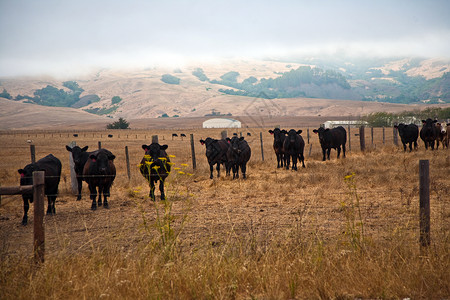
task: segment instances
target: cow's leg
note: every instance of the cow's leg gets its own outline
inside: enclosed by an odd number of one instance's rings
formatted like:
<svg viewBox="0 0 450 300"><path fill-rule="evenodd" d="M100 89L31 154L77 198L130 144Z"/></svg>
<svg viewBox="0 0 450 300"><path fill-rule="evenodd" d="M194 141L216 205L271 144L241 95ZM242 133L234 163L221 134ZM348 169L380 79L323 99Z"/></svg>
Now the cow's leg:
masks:
<svg viewBox="0 0 450 300"><path fill-rule="evenodd" d="M330 160L330 156L331 148L328 148L327 151L327 159Z"/></svg>
<svg viewBox="0 0 450 300"><path fill-rule="evenodd" d="M111 185L109 184L108 184L103 187L103 195L104 199L103 203L103 207L107 209L109 208L109 203L108 205L107 197L110 197L110 189Z"/></svg>
<svg viewBox="0 0 450 300"><path fill-rule="evenodd" d="M292 155L292 170L293 170L297 171L297 158L298 156L296 155Z"/></svg>
<svg viewBox="0 0 450 300"><path fill-rule="evenodd" d="M89 184L90 196L91 201L92 199L91 210L96 210L97 208L96 198L97 196L97 190L95 185L91 184Z"/></svg>
<svg viewBox="0 0 450 300"><path fill-rule="evenodd" d="M210 163L210 179L213 179L213 164Z"/></svg>
<svg viewBox="0 0 450 300"><path fill-rule="evenodd" d="M339 146L336 148L337 152L337 157L339 160L340 157L341 147Z"/></svg>
<svg viewBox="0 0 450 300"><path fill-rule="evenodd" d="M299 160L302 164L302 167L305 168L304 160L304 156L303 153L300 153L299 156Z"/></svg>
<svg viewBox="0 0 450 300"><path fill-rule="evenodd" d="M238 179L239 177L239 163L236 163L235 166L234 174L235 173L233 177Z"/></svg>
<svg viewBox="0 0 450 300"><path fill-rule="evenodd" d="M417 150L418 146L417 141L414 141L414 149Z"/></svg>
<svg viewBox="0 0 450 300"><path fill-rule="evenodd" d="M153 202L154 200L155 202L155 181L151 179L150 178L149 184L150 182L150 192L149 196Z"/></svg>
<svg viewBox="0 0 450 300"><path fill-rule="evenodd" d="M46 213L47 215L51 215L56 213L55 210L55 204L56 196L50 196L46 197L48 198L48 208Z"/></svg>
<svg viewBox="0 0 450 300"><path fill-rule="evenodd" d="M160 180L159 185L160 195L160 199L162 200L166 200L166 197L164 191L164 180Z"/></svg>
<svg viewBox="0 0 450 300"><path fill-rule="evenodd" d="M326 159L326 149L322 148L323 156L323 161L327 160Z"/></svg>
<svg viewBox="0 0 450 300"><path fill-rule="evenodd" d="M246 162L244 162L243 164L242 162L241 169L242 175L245 180L246 178Z"/></svg>
<svg viewBox="0 0 450 300"><path fill-rule="evenodd" d="M404 150L405 153L406 151L406 149L407 147L405 142L402 142Z"/></svg>
<svg viewBox="0 0 450 300"><path fill-rule="evenodd" d="M277 168L283 167L283 157L281 153L277 153Z"/></svg>
<svg viewBox="0 0 450 300"><path fill-rule="evenodd" d="M77 186L78 184L77 189L78 189L77 200L81 200L82 183L82 178L77 176Z"/></svg>
<svg viewBox="0 0 450 300"><path fill-rule="evenodd" d="M435 142L436 141L431 141L430 144L431 150L434 150Z"/></svg>
<svg viewBox="0 0 450 300"><path fill-rule="evenodd" d="M102 182L98 187L98 195L97 202L98 206L102 206L102 193L104 196L104 183Z"/></svg>
<svg viewBox="0 0 450 300"><path fill-rule="evenodd" d="M285 155L285 166L286 170L289 170L290 162L290 155Z"/></svg>
<svg viewBox="0 0 450 300"><path fill-rule="evenodd" d="M217 176L219 179L220 175L220 163L217 163L216 169L217 173Z"/></svg>
<svg viewBox="0 0 450 300"><path fill-rule="evenodd" d="M28 219L28 217L29 203L28 199L23 198L25 199L23 199L24 207L24 215L22 221L22 225L27 225Z"/></svg>
<svg viewBox="0 0 450 300"><path fill-rule="evenodd" d="M346 156L345 151L346 153L345 148L345 144L342 145L343 156L345 159Z"/></svg>

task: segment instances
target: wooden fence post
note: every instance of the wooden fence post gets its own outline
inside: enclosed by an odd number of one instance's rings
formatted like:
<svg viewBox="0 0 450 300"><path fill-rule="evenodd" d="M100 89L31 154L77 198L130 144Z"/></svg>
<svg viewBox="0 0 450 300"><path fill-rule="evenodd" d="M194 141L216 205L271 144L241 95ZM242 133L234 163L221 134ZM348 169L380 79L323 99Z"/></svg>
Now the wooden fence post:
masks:
<svg viewBox="0 0 450 300"><path fill-rule="evenodd" d="M152 135L152 143L159 143L158 135Z"/></svg>
<svg viewBox="0 0 450 300"><path fill-rule="evenodd" d="M196 159L195 154L194 139L194 135L192 134L190 134L191 151L192 157L192 164L194 171L196 168Z"/></svg>
<svg viewBox="0 0 450 300"><path fill-rule="evenodd" d="M309 126L307 129L307 143L310 144L310 137Z"/></svg>
<svg viewBox="0 0 450 300"><path fill-rule="evenodd" d="M45 232L43 222L44 215L45 177L44 179L45 173L44 171L34 171L33 174L33 188L34 210L34 259L36 263L44 263L45 247Z"/></svg>
<svg viewBox="0 0 450 300"><path fill-rule="evenodd" d="M31 161L31 163L35 163L36 162L35 149L35 145L30 145Z"/></svg>
<svg viewBox="0 0 450 300"><path fill-rule="evenodd" d="M384 146L385 142L385 127L383 126L382 130L383 144Z"/></svg>
<svg viewBox="0 0 450 300"><path fill-rule="evenodd" d="M430 189L429 166L429 160L419 160L419 176L420 186L419 190L420 198L420 243L421 249L430 245Z"/></svg>
<svg viewBox="0 0 450 300"><path fill-rule="evenodd" d="M261 149L262 161L264 161L264 156L263 143L262 132L260 132L260 137Z"/></svg>
<svg viewBox="0 0 450 300"><path fill-rule="evenodd" d="M394 127L393 130L393 141L395 146L398 146L398 129Z"/></svg>
<svg viewBox="0 0 450 300"><path fill-rule="evenodd" d="M130 166L129 157L128 146L125 146L125 152L126 160L127 170L128 180L130 180L131 176Z"/></svg>
<svg viewBox="0 0 450 300"><path fill-rule="evenodd" d="M77 176L75 170L75 165L73 159L72 153L69 153L69 161L70 171L71 185L71 189L73 194L77 194L78 192L78 185ZM73 141L68 145L72 148L76 146L76 142L74 141Z"/></svg>
<svg viewBox="0 0 450 300"><path fill-rule="evenodd" d="M360 147L362 152L365 151L365 131L364 126L361 126L359 130L360 140Z"/></svg>
<svg viewBox="0 0 450 300"><path fill-rule="evenodd" d="M374 133L374 129L375 128L371 127L371 144L373 148Z"/></svg>
<svg viewBox="0 0 450 300"><path fill-rule="evenodd" d="M102 148L102 144L101 141L98 141L98 149L101 149Z"/></svg>
<svg viewBox="0 0 450 300"><path fill-rule="evenodd" d="M225 130L221 132L221 139L226 139L228 135L227 134L227 130Z"/></svg>
<svg viewBox="0 0 450 300"><path fill-rule="evenodd" d="M348 151L351 151L351 129L349 124L348 127Z"/></svg>

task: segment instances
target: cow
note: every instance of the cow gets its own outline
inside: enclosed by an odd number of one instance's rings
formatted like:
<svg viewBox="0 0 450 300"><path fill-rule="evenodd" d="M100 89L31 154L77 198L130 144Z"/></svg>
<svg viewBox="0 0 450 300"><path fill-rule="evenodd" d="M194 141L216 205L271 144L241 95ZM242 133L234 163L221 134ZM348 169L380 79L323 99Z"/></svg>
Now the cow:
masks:
<svg viewBox="0 0 450 300"><path fill-rule="evenodd" d="M230 145L226 140L219 140L208 137L204 140L201 138L200 143L206 147L206 155L208 162L210 166L210 179L213 179L213 167L216 163L217 177L220 177L220 164L225 164L226 170L227 175L229 175L229 170L227 167L228 163L227 156L227 152Z"/></svg>
<svg viewBox="0 0 450 300"><path fill-rule="evenodd" d="M282 132L279 128L275 128L274 130L269 130L268 132L272 135L274 136L273 148L275 153L277 157L277 168L283 167L285 159L284 160L283 144L286 137L286 131Z"/></svg>
<svg viewBox="0 0 450 300"><path fill-rule="evenodd" d="M285 167L287 171L290 165L290 161L292 157L292 170L297 171L297 159L302 163L302 167L305 168L304 159L304 151L305 143L303 139L300 135L302 132L302 130L297 130L292 129L287 132L285 130L281 131L287 135L283 143L283 149L285 160Z"/></svg>
<svg viewBox="0 0 450 300"><path fill-rule="evenodd" d="M77 180L78 189L77 200L81 200L82 183L83 179L83 172L84 166L89 157L91 153L92 152L87 152L88 148L88 146L81 148L79 146L75 146L72 148L66 145L66 147L67 151L71 152L74 164L74 169L76 174Z"/></svg>
<svg viewBox="0 0 450 300"><path fill-rule="evenodd" d="M345 159L345 148L347 136L346 131L342 126L338 126L338 127L330 129L326 129L321 127L312 131L318 135L321 146L323 154L323 161L327 159L330 160L330 153L332 148L337 150L337 158L341 157L340 156L341 148L342 146L343 156Z"/></svg>
<svg viewBox="0 0 450 300"><path fill-rule="evenodd" d="M436 123L437 133L437 137L436 141L437 143L437 148L439 147L439 143L442 143L442 147L444 150L444 137L446 136L446 132L445 129L441 123Z"/></svg>
<svg viewBox="0 0 450 300"><path fill-rule="evenodd" d="M414 149L417 149L417 141L419 134L419 130L417 125L413 124L412 123L408 125L401 123L399 124L394 126L394 128L397 128L402 142L403 143L404 151L406 152L407 145L409 142L409 147L411 153L412 150L412 146L414 143Z"/></svg>
<svg viewBox="0 0 450 300"><path fill-rule="evenodd" d="M157 143L153 143L149 145L142 145L142 148L145 152L145 154L141 161L140 166L140 171L144 178L149 182L150 190L149 196L151 200L155 201L155 185L157 181L159 181L160 199L165 201L166 197L164 191L164 185L165 179L169 176L171 168L169 156L167 155L166 151L168 147L167 145L161 145Z"/></svg>
<svg viewBox="0 0 450 300"><path fill-rule="evenodd" d="M112 138L114 136L112 134L108 134L108 138Z"/></svg>
<svg viewBox="0 0 450 300"><path fill-rule="evenodd" d="M45 171L45 176L44 181L45 187L44 189L48 199L47 215L52 215L56 213L55 208L55 203L58 191L58 187L60 180L62 165L59 159L50 154L34 163L29 164L23 169L19 169L18 172L20 175L20 185L32 185L33 183L32 173L35 171ZM22 221L22 225L27 225L28 221L28 217L29 203L33 203L33 193L28 194L23 194L22 196L24 204L24 215Z"/></svg>
<svg viewBox="0 0 450 300"><path fill-rule="evenodd" d="M444 135L442 142L443 144L443 149L445 146L448 150L449 147L450 137L450 123L447 123L445 128L442 131Z"/></svg>
<svg viewBox="0 0 450 300"><path fill-rule="evenodd" d="M175 133L172 133L172 141L174 137L178 137L179 136Z"/></svg>
<svg viewBox="0 0 450 300"><path fill-rule="evenodd" d="M251 133L249 132L247 132L247 136L251 136Z"/></svg>
<svg viewBox="0 0 450 300"><path fill-rule="evenodd" d="M97 210L97 205L102 207L102 193L103 195L103 208L110 208L107 199L110 195L110 189L116 175L116 169L114 163L115 156L109 151L105 149L99 149L90 153L89 157L84 166L83 171L83 178L88 184L90 192L90 197L92 201L91 210ZM97 193L97 187L98 189L98 200L96 203Z"/></svg>
<svg viewBox="0 0 450 300"><path fill-rule="evenodd" d="M422 120L423 125L420 131L420 137L423 141L427 150L429 146L432 150L434 150L435 142L438 136L438 130L435 124L436 122L437 124L437 120L433 120L429 118L425 120Z"/></svg>
<svg viewBox="0 0 450 300"><path fill-rule="evenodd" d="M181 132L180 137L186 137L186 136L183 132L182 134Z"/></svg>
<svg viewBox="0 0 450 300"><path fill-rule="evenodd" d="M73 137L78 137L78 134L73 134Z"/></svg>
<svg viewBox="0 0 450 300"><path fill-rule="evenodd" d="M230 145L227 152L227 159L228 163L227 168L227 173L229 173L232 167L233 173L233 179L239 178L239 168L241 168L241 172L244 179L246 178L246 169L247 163L251 156L251 149L244 137L239 138L236 136L230 139L228 137L227 140Z"/></svg>

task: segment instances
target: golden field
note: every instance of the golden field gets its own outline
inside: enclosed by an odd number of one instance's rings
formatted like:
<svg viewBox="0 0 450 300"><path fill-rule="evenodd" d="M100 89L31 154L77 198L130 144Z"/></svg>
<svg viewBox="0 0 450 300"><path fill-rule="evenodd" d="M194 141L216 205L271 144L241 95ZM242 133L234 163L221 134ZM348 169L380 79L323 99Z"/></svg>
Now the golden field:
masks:
<svg viewBox="0 0 450 300"><path fill-rule="evenodd" d="M0 186L19 185L18 170L30 162L30 139L35 146L37 160L50 153L61 159L63 170L56 206L56 216L45 216L46 260L40 267L33 264L33 206L29 213L29 225L22 226L23 203L20 196L2 196L0 210L0 299L35 299L39 298L70 299L372 299L444 299L450 297L450 196L450 150L441 148L436 151L426 151L421 140L417 151L403 153L402 147L393 146L392 128L386 128L385 145L382 141L382 128L374 128L373 145L370 129L366 129L366 151L361 153L355 127L351 132L351 150L345 159L336 160L336 151L332 151L330 161L322 162L321 148L310 127L310 143L305 146L305 168L297 171L277 169L269 128L241 129L252 149L246 180L232 180L222 172L220 178L209 179L209 169L200 140L209 136L219 138L221 129L192 129L184 131L188 138L172 138L170 130L81 131L76 139L69 131L2 132L0 136ZM71 192L69 162L69 155L64 146L72 141L93 151L99 142L116 155L117 176L111 191L110 208L91 211L87 184L83 184L83 199L79 202ZM137 165L143 156L142 144L150 144L152 135L158 135L160 144L167 144L175 168L166 183L167 201L150 202L148 185L138 171ZM431 193L431 246L424 252L419 249L419 162L422 158L430 161ZM197 168L193 170L189 136L194 134ZM124 146L129 148L131 177L128 181ZM263 139L264 162L261 157L260 131ZM302 136L307 141L307 128L295 128L303 130Z"/></svg>

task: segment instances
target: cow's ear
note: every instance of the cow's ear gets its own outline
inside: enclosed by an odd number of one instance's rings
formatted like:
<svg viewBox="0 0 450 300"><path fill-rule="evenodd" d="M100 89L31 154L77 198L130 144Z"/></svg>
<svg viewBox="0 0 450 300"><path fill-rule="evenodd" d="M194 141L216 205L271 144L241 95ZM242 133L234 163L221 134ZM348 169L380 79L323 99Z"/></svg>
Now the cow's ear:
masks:
<svg viewBox="0 0 450 300"><path fill-rule="evenodd" d="M244 139L244 137L240 137L239 140L239 141L243 141Z"/></svg>
<svg viewBox="0 0 450 300"><path fill-rule="evenodd" d="M437 123L437 120L434 120L433 123Z"/></svg>
<svg viewBox="0 0 450 300"><path fill-rule="evenodd" d="M231 139L227 137L226 140L228 143L231 143Z"/></svg>
<svg viewBox="0 0 450 300"><path fill-rule="evenodd" d="M88 146L86 146L81 149L82 152L86 152L88 150Z"/></svg>
<svg viewBox="0 0 450 300"><path fill-rule="evenodd" d="M272 135L274 134L274 131L272 130L267 131Z"/></svg>
<svg viewBox="0 0 450 300"><path fill-rule="evenodd" d="M20 176L23 177L21 176L25 174L23 173L25 173L23 169L18 169L18 173L22 175Z"/></svg>
<svg viewBox="0 0 450 300"><path fill-rule="evenodd" d="M111 154L109 155L108 156L108 160L113 160L117 157L115 155Z"/></svg>
<svg viewBox="0 0 450 300"><path fill-rule="evenodd" d="M398 129L398 125L393 125L395 126L393 127Z"/></svg>
<svg viewBox="0 0 450 300"><path fill-rule="evenodd" d="M426 122L425 120L421 120L424 125Z"/></svg>
<svg viewBox="0 0 450 300"><path fill-rule="evenodd" d="M160 147L161 150L166 150L168 147L168 145L163 145L161 146Z"/></svg>
<svg viewBox="0 0 450 300"><path fill-rule="evenodd" d="M319 130L315 129L312 131L316 134L319 132L317 131Z"/></svg>
<svg viewBox="0 0 450 300"><path fill-rule="evenodd" d="M67 145L66 146L67 151L72 152L72 148Z"/></svg>
<svg viewBox="0 0 450 300"><path fill-rule="evenodd" d="M287 134L287 131L284 129L280 131L283 132L281 133Z"/></svg>
<svg viewBox="0 0 450 300"><path fill-rule="evenodd" d="M144 144L143 146L142 144L142 149L146 151L147 150L149 149L149 146L148 146Z"/></svg>
<svg viewBox="0 0 450 300"><path fill-rule="evenodd" d="M92 154L88 157L94 162L95 162L97 158L97 156L93 154Z"/></svg>
<svg viewBox="0 0 450 300"><path fill-rule="evenodd" d="M206 142L202 139L201 138L200 142L203 146L205 143Z"/></svg>
<svg viewBox="0 0 450 300"><path fill-rule="evenodd" d="M450 126L450 123L445 124L448 126Z"/></svg>
<svg viewBox="0 0 450 300"><path fill-rule="evenodd" d="M300 135L302 132L302 130L298 130L297 133L298 134Z"/></svg>

